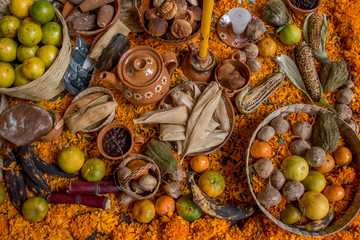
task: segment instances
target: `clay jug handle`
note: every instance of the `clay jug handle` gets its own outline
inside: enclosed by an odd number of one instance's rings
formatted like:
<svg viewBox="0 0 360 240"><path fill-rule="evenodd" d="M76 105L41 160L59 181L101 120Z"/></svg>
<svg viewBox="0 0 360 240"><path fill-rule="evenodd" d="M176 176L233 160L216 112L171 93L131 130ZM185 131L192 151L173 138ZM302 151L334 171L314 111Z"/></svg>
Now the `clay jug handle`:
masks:
<svg viewBox="0 0 360 240"><path fill-rule="evenodd" d="M235 93L235 91L233 90L229 90L231 89L224 88L224 92L226 97L229 98L233 97Z"/></svg>
<svg viewBox="0 0 360 240"><path fill-rule="evenodd" d="M135 136L133 141L135 142L133 143L135 147L136 146L143 145L145 141L146 140L142 137L141 136L139 137Z"/></svg>
<svg viewBox="0 0 360 240"><path fill-rule="evenodd" d="M245 62L246 60L246 56L245 52L241 51L242 50L238 50L234 52L233 52L231 56L231 59L236 61Z"/></svg>
<svg viewBox="0 0 360 240"><path fill-rule="evenodd" d="M100 73L100 78L101 80L110 84L121 91L122 91L124 87L119 78L113 73L105 71Z"/></svg>
<svg viewBox="0 0 360 240"><path fill-rule="evenodd" d="M177 66L178 66L178 62L175 54L173 53L164 53L166 54L162 54L162 58L163 56L164 63L167 68L169 74L172 74Z"/></svg>

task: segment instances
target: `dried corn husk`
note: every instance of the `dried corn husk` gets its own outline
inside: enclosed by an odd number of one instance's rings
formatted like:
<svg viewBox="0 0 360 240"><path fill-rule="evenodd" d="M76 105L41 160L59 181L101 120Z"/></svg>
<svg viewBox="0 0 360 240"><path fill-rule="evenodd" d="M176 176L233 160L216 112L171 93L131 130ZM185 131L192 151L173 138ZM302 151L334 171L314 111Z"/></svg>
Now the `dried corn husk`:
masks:
<svg viewBox="0 0 360 240"><path fill-rule="evenodd" d="M337 114L336 110L327 102L323 98L323 91L321 85L320 86L320 98L318 102L315 102L310 96L306 89L306 87L299 70L295 62L289 57L285 55L281 55L281 56L276 58L276 62L280 67L280 71L284 72L294 85L306 95L312 102L318 106L322 107L326 107L332 111Z"/></svg>
<svg viewBox="0 0 360 240"><path fill-rule="evenodd" d="M64 118L67 114L71 114L85 107L93 101L94 101L100 97L105 95L105 93L101 92L96 92L92 94L91 94L79 99L71 104L67 110L64 116Z"/></svg>
<svg viewBox="0 0 360 240"><path fill-rule="evenodd" d="M229 117L228 117L226 108L225 104L225 100L222 96L217 107L216 108L214 115L214 120L219 123L219 128L225 131L225 132L229 132L231 128Z"/></svg>
<svg viewBox="0 0 360 240"><path fill-rule="evenodd" d="M6 96L3 94L1 94L0 99L0 114L4 111L9 108L9 106ZM4 140L0 135L0 147L1 147ZM1 168L0 171L1 173Z"/></svg>
<svg viewBox="0 0 360 240"><path fill-rule="evenodd" d="M216 130L206 135L202 136L199 140L194 143L191 149L188 153L188 154L195 153L197 152L210 150L212 148L222 143L226 138L229 133L228 131L218 130Z"/></svg>
<svg viewBox="0 0 360 240"><path fill-rule="evenodd" d="M326 18L326 16L323 12L322 17L323 15L323 22L321 30L321 42L319 46L317 48L319 49L316 49L312 47L313 53L316 58L324 64L325 63L330 62L330 60L327 55L325 51L325 46L327 35L328 30L328 26ZM312 16L314 13L310 13L306 18L303 25L303 32L305 40L308 45L312 46L311 41L311 36L310 38L311 31L316 30L314 29L309 29L313 26L312 19L313 21Z"/></svg>
<svg viewBox="0 0 360 240"><path fill-rule="evenodd" d="M184 143L183 151L181 155L183 159L188 153L193 151L194 143L196 143L201 137L205 135L208 126L218 104L221 97L222 92L222 88L220 86L217 82L211 82L204 91L199 97L196 103L187 123L185 137L186 135L186 139Z"/></svg>
<svg viewBox="0 0 360 240"><path fill-rule="evenodd" d="M185 127L184 125L172 124L160 124L160 137L159 135L160 140L167 141L172 141L185 140Z"/></svg>
<svg viewBox="0 0 360 240"><path fill-rule="evenodd" d="M177 106L185 105L187 107L189 114L190 114L195 104L195 100L189 95L181 91L174 91L171 95L173 99L174 105Z"/></svg>
<svg viewBox="0 0 360 240"><path fill-rule="evenodd" d="M111 98L111 97L107 95L103 95L101 96L100 96L95 99L94 98L89 101L82 101L81 98L78 102L78 103L71 104L67 111L65 113L63 119L64 117L65 122L69 119L79 118L79 115L82 115L88 108L102 104L108 102ZM86 99L89 100L91 99Z"/></svg>
<svg viewBox="0 0 360 240"><path fill-rule="evenodd" d="M134 124L147 123L147 124L162 123L177 124L186 125L188 118L188 114L187 107L185 106L178 106L173 108L165 109L155 110L147 112L142 115L138 118L133 120Z"/></svg>

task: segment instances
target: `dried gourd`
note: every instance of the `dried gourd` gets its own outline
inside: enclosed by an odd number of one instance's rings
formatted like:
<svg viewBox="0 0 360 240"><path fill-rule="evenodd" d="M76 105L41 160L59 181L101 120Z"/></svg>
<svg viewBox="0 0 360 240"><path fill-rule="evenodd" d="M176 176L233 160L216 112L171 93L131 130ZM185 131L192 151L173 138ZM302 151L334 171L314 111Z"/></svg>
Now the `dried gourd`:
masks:
<svg viewBox="0 0 360 240"><path fill-rule="evenodd" d="M319 73L320 79L321 84L324 92L331 92L345 84L349 78L349 71L345 62L343 61L336 61L332 62L326 63Z"/></svg>
<svg viewBox="0 0 360 240"><path fill-rule="evenodd" d="M336 122L336 120L333 114L327 113L328 114L323 114L319 116L316 122L314 127L313 138L313 145L321 148L326 152L331 152L335 151L339 144L340 138L340 132Z"/></svg>
<svg viewBox="0 0 360 240"><path fill-rule="evenodd" d="M158 165L159 169L167 173L169 173L173 172L177 170L178 163L174 156L169 147L165 142L153 139L152 139L147 145L146 155L152 159Z"/></svg>
<svg viewBox="0 0 360 240"><path fill-rule="evenodd" d="M292 18L285 5L281 0L269 0L265 6L263 10L262 15L265 21L269 24L276 27L280 27L291 23L292 22Z"/></svg>

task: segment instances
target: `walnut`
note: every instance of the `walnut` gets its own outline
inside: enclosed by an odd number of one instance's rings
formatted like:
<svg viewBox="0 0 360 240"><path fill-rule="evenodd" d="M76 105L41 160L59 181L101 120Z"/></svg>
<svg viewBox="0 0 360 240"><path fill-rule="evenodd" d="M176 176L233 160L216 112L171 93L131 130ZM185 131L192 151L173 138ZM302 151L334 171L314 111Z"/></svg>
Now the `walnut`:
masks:
<svg viewBox="0 0 360 240"><path fill-rule="evenodd" d="M152 3L155 8L157 8L161 6L165 1L166 0L153 0L153 2Z"/></svg>
<svg viewBox="0 0 360 240"><path fill-rule="evenodd" d="M189 22L191 25L194 21L194 16L192 12L188 10L181 10L177 12L174 18L174 21L178 20L182 19L180 20L185 20Z"/></svg>
<svg viewBox="0 0 360 240"><path fill-rule="evenodd" d="M149 20L153 18L158 18L157 13L156 15L157 11L156 8L149 8L145 13L145 17L148 21Z"/></svg>
<svg viewBox="0 0 360 240"><path fill-rule="evenodd" d="M187 4L186 0L175 0L175 2L177 6L178 10L186 10L187 8Z"/></svg>
<svg viewBox="0 0 360 240"><path fill-rule="evenodd" d="M198 0L187 0L190 5L194 6L198 6Z"/></svg>
<svg viewBox="0 0 360 240"><path fill-rule="evenodd" d="M202 11L202 9L200 7L196 6L189 6L187 10L191 11L193 13L194 17L194 21L201 21Z"/></svg>
<svg viewBox="0 0 360 240"><path fill-rule="evenodd" d="M160 37L162 36L166 33L168 26L168 22L165 20L161 18L152 18L149 22L148 27L149 31L152 36Z"/></svg>
<svg viewBox="0 0 360 240"><path fill-rule="evenodd" d="M177 6L173 0L167 0L158 8L157 9L157 13L158 13L160 17L164 18L165 20L169 20L173 18L175 15L177 11Z"/></svg>
<svg viewBox="0 0 360 240"><path fill-rule="evenodd" d="M185 20L176 20L171 26L170 31L173 36L178 39L180 39L188 37L192 32L192 27L190 23Z"/></svg>

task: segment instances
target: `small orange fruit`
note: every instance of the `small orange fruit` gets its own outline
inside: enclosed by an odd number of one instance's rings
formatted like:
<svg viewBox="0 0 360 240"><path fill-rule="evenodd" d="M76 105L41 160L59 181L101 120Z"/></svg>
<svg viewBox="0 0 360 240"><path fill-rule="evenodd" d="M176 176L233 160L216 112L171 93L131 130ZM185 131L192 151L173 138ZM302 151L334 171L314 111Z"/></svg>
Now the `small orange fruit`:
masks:
<svg viewBox="0 0 360 240"><path fill-rule="evenodd" d="M272 149L269 143L262 141L255 141L252 145L250 149L250 153L252 157L257 158L270 158L272 155Z"/></svg>
<svg viewBox="0 0 360 240"><path fill-rule="evenodd" d="M352 160L352 154L349 148L341 146L339 147L338 147L334 153L335 163L340 166L344 166L349 164Z"/></svg>
<svg viewBox="0 0 360 240"><path fill-rule="evenodd" d="M155 216L155 207L153 203L150 200L144 199L136 202L133 207L133 215L136 220L141 223L149 223Z"/></svg>
<svg viewBox="0 0 360 240"><path fill-rule="evenodd" d="M339 185L329 185L331 186L327 186L322 193L324 194L327 199L331 202L339 201L340 200L344 197L345 193L345 191L343 187Z"/></svg>
<svg viewBox="0 0 360 240"><path fill-rule="evenodd" d="M225 181L223 177L219 172L215 171L207 171L203 173L202 173L198 181L199 188L208 196L211 197L216 197L220 195L224 191L225 187Z"/></svg>
<svg viewBox="0 0 360 240"><path fill-rule="evenodd" d="M162 197L158 198L155 204L155 209L157 214L160 215L164 215L171 211L172 212L176 211L175 210L175 202L172 197L166 196L160 196Z"/></svg>
<svg viewBox="0 0 360 240"><path fill-rule="evenodd" d="M259 55L266 58L266 57L270 57L274 56L274 55L276 51L276 44L274 40L270 38L267 37L262 39L258 42Z"/></svg>
<svg viewBox="0 0 360 240"><path fill-rule="evenodd" d="M328 153L326 153L326 155L324 163L319 167L314 167L315 170L320 172L321 173L327 173L331 171L334 167L335 165L335 161L333 157Z"/></svg>
<svg viewBox="0 0 360 240"><path fill-rule="evenodd" d="M127 164L127 167L133 172L143 166L146 165L146 162L142 160L138 159L134 160ZM140 173L133 178L134 179L136 180L137 179L144 175L146 175L148 172L148 170L145 171L141 173Z"/></svg>
<svg viewBox="0 0 360 240"><path fill-rule="evenodd" d="M190 164L191 168L196 172L201 172L207 170L209 166L210 165L209 160L207 156L196 156L191 159Z"/></svg>

